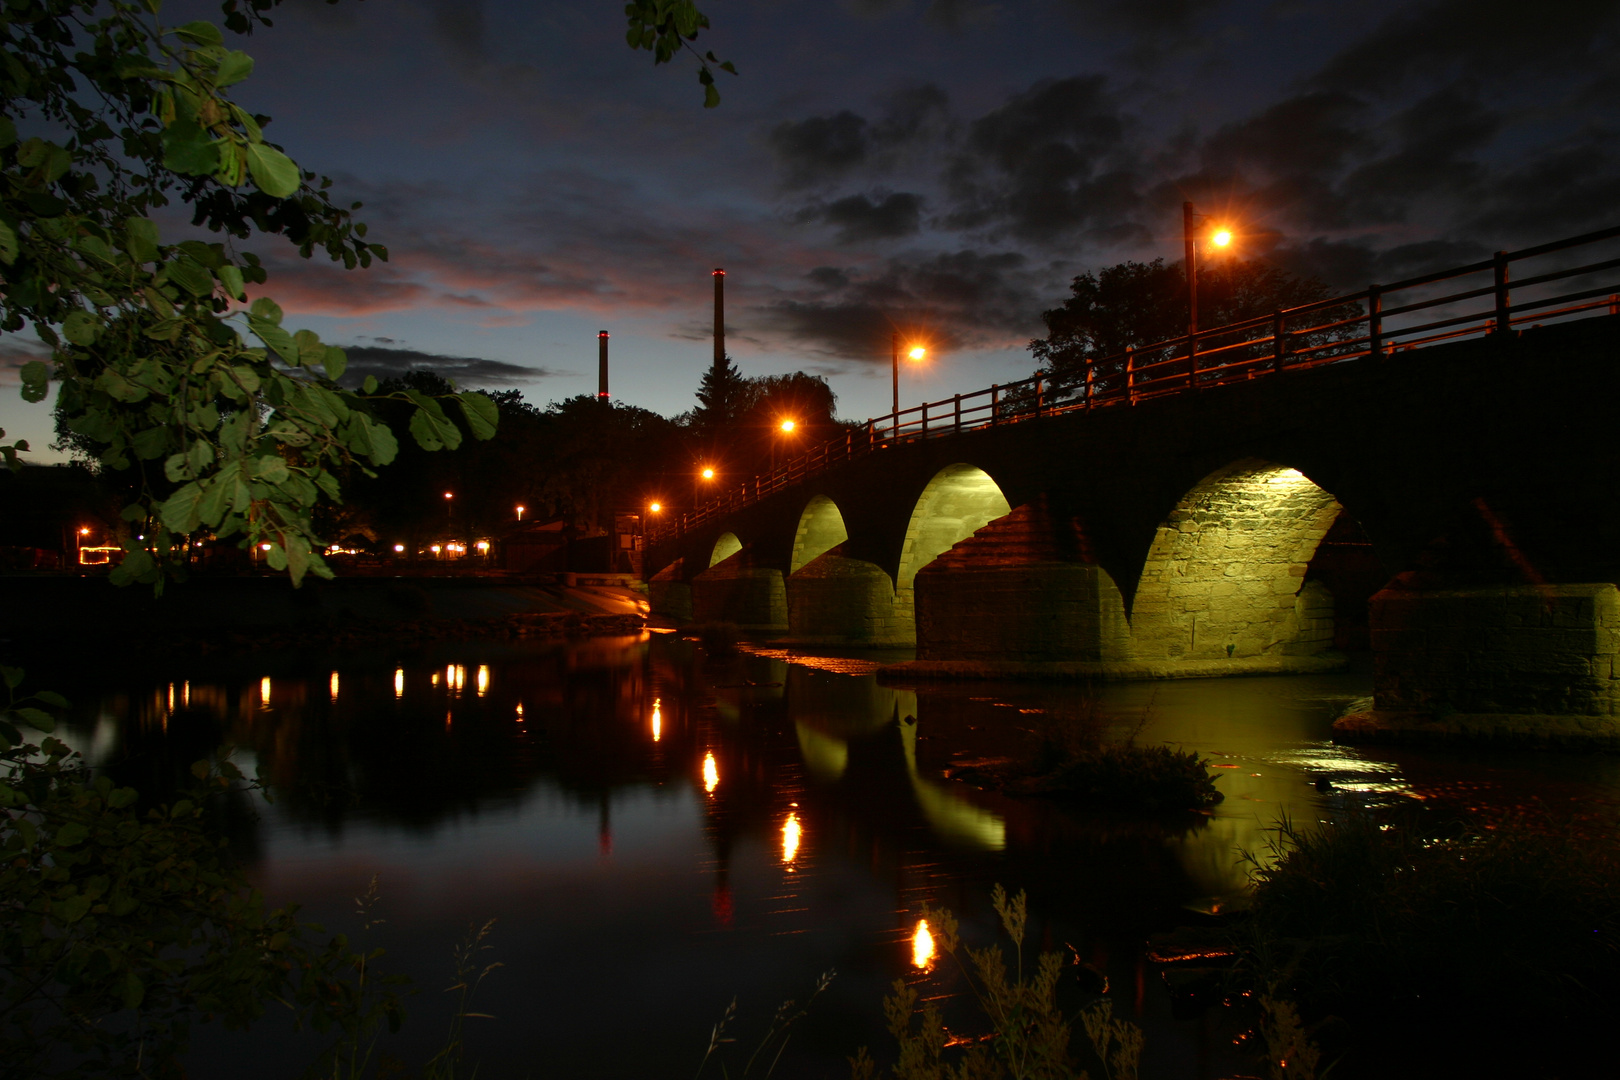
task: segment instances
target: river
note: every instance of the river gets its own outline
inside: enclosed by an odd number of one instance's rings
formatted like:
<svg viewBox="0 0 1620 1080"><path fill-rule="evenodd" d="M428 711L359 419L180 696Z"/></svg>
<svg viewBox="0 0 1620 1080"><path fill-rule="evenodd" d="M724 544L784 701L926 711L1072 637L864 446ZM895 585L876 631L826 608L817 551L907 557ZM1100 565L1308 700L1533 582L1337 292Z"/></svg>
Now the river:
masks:
<svg viewBox="0 0 1620 1080"><path fill-rule="evenodd" d="M870 657L804 656L766 647L717 658L674 636L646 634L573 642L494 642L174 662L167 670L80 673L69 739L93 761L146 791L161 788L221 740L247 773L262 770L275 801L244 794L231 817L233 842L272 903L300 902L308 918L388 950L383 965L416 981L404 1031L377 1048L416 1066L444 1041L453 950L471 925L495 919L480 960L499 963L477 988L467 1042L482 1077L681 1077L695 1074L716 1023L734 999L732 1076L784 998L802 1000L821 972L837 971L785 1053L777 1077L847 1076L844 1059L863 1044L890 1059L880 999L897 977L929 996L960 994L946 964L913 966L913 934L925 903L955 910L971 944L994 940L993 884L1030 895L1030 947L1068 950L1107 975L1117 1010L1147 1029L1143 1076L1208 1079L1256 1070L1236 1055L1220 1011L1181 1017L1141 953L1148 934L1242 902L1248 854L1265 859L1271 828L1283 815L1306 826L1376 805L1409 802L1437 808L1513 807L1532 800L1614 817L1620 769L1615 759L1341 748L1329 740L1331 719L1371 687L1364 665L1322 675L1118 684L887 683ZM1083 723L1103 737L1170 743L1209 756L1225 798L1210 815L1167 820L1065 810L984 792L944 777L954 762L1011 753L1048 723ZM296 1077L323 1045L275 1013L246 1036L201 1026L188 1067L193 1078ZM355 901L376 878L378 926L361 932Z"/></svg>

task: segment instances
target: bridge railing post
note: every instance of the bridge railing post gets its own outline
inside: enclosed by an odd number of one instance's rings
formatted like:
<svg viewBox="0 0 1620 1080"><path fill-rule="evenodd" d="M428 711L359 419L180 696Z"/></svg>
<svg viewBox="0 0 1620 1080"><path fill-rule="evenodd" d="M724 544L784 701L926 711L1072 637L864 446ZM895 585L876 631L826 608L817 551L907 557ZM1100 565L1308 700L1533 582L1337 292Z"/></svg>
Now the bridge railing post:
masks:
<svg viewBox="0 0 1620 1080"><path fill-rule="evenodd" d="M1133 346L1127 346L1125 351L1124 370L1124 387L1126 403L1134 405L1135 401L1135 370L1134 365L1135 351Z"/></svg>
<svg viewBox="0 0 1620 1080"><path fill-rule="evenodd" d="M1198 380L1198 352L1197 348L1198 338L1197 333L1189 333L1188 338L1188 354L1189 364L1188 383L1189 389L1195 390L1199 389Z"/></svg>
<svg viewBox="0 0 1620 1080"><path fill-rule="evenodd" d="M928 404L925 400L921 407L921 437L926 438L928 431Z"/></svg>
<svg viewBox="0 0 1620 1080"><path fill-rule="evenodd" d="M953 397L954 405L954 432L959 434L961 430L961 421L962 417L961 402L961 394L959 393Z"/></svg>
<svg viewBox="0 0 1620 1080"><path fill-rule="evenodd" d="M1381 288L1375 284L1369 286L1367 303L1369 331L1368 335L1369 347L1369 354L1381 358L1383 354L1383 330L1381 317L1382 307Z"/></svg>
<svg viewBox="0 0 1620 1080"><path fill-rule="evenodd" d="M1494 256L1494 293L1495 307L1494 328L1497 333L1506 334L1511 332L1511 322L1509 286L1509 265L1506 251L1497 251Z"/></svg>
<svg viewBox="0 0 1620 1080"><path fill-rule="evenodd" d="M1089 357L1086 362L1084 388L1084 402L1088 409L1094 407L1095 387L1095 365Z"/></svg>
<svg viewBox="0 0 1620 1080"><path fill-rule="evenodd" d="M1279 372L1283 369L1288 352L1286 318L1280 309L1274 312L1273 325L1273 370Z"/></svg>
<svg viewBox="0 0 1620 1080"><path fill-rule="evenodd" d="M991 399L991 426L996 426L1000 420L999 395L999 384L992 384L990 389Z"/></svg>
<svg viewBox="0 0 1620 1080"><path fill-rule="evenodd" d="M1044 381L1042 377L1038 376L1034 379L1035 385L1035 414L1037 418L1041 417L1044 413Z"/></svg>

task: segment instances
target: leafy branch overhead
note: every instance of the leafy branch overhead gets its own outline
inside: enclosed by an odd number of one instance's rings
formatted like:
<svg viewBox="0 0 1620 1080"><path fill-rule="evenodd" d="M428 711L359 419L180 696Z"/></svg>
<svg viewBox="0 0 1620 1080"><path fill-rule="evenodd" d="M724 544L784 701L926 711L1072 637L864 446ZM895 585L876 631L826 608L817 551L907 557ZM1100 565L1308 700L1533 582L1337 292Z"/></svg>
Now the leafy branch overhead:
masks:
<svg viewBox="0 0 1620 1080"><path fill-rule="evenodd" d="M627 41L632 49L653 51L655 64L668 63L683 49L697 57L699 62L698 80L705 90L704 108L718 107L721 98L714 76L715 68L736 75L736 69L730 61L720 61L711 50L700 54L690 43L698 37L699 31L711 27L708 18L699 11L691 0L635 0L624 7L628 22Z"/></svg>
<svg viewBox="0 0 1620 1080"><path fill-rule="evenodd" d="M25 400L43 401L52 377L59 379L58 414L105 470L133 472L139 492L123 512L130 525L117 580L162 583L191 536L203 532L267 548L268 563L300 582L306 573L328 576L311 516L319 499L341 502L340 476L389 464L398 450L394 433L373 414L374 382L357 395L338 386L347 357L308 330L289 331L275 302L247 294L268 277L259 259L231 243L257 232L283 234L307 258L318 248L351 269L388 256L346 209L331 202L328 181L303 171L264 134L270 118L249 113L227 95L254 70L248 54L226 47L220 28L204 21L164 28L158 1L32 0L8 4L0 14L0 35L8 60L0 70L0 329L15 333L30 327L53 351L50 363L31 361L21 372ZM493 435L497 410L480 393L449 394L444 401L417 397L411 432L428 449L455 448L462 436L444 410L452 401L477 439ZM156 213L175 200L190 206L194 225L225 235L225 242L163 242Z"/></svg>

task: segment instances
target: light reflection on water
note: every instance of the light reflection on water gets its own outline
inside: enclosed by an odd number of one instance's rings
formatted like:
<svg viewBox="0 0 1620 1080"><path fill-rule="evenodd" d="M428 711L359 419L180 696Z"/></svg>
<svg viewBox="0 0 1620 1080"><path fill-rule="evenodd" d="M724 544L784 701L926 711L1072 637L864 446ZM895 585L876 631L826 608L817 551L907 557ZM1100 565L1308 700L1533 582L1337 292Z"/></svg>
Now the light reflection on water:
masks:
<svg viewBox="0 0 1620 1080"><path fill-rule="evenodd" d="M779 1075L833 1075L858 1044L887 1047L879 1001L893 978L939 980L917 961L933 944L920 916L925 904L952 908L969 943L989 943L994 924L987 897L993 883L1030 893L1032 941L1053 949L1066 942L1114 980L1121 1010L1147 1023L1153 1071L1191 1077L1222 1062L1212 1036L1176 1023L1137 957L1145 934L1174 924L1183 908L1219 910L1244 890L1243 851L1264 859L1270 830L1284 813L1305 826L1371 804L1490 800L1542 769L1557 774L1538 790L1611 802L1614 767L1517 764L1333 747L1326 735L1336 709L1367 690L1363 673L1115 685L1091 693L1072 685L953 683L884 686L862 661L801 663L779 650L708 661L689 642L643 636L568 644L443 645L407 654L221 663L78 695L87 712L66 731L78 747L140 789L159 785L224 738L248 772L260 766L279 795L235 836L272 902L295 900L332 931L351 931L352 898L379 874L389 960L429 989L442 984L450 949L469 921L498 917L493 956L507 965L480 990L479 1010L503 1017L471 1033L488 1076L521 1075L539 1053L558 1076L666 1075L696 1066L711 1027L732 997L758 1022L828 967L841 972ZM1073 812L980 791L944 777L954 762L1006 755L1052 723L1084 723L1103 736L1186 746L1212 758L1226 797L1210 816L1168 822ZM244 1056L221 1034L204 1031L194 1076L286 1077L306 1065L315 1048L271 1026ZM437 1004L425 995L394 1054L421 1060L439 1030Z"/></svg>

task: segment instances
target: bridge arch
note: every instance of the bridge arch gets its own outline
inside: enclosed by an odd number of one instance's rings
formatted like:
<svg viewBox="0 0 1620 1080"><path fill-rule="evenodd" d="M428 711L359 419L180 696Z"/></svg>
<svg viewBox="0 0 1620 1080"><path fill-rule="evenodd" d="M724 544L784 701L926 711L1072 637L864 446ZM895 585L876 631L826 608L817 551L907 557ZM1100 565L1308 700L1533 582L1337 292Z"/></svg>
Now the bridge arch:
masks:
<svg viewBox="0 0 1620 1080"><path fill-rule="evenodd" d="M837 505L827 496L818 494L810 500L800 516L791 555L789 573L794 573L819 556L848 539L848 534L842 514Z"/></svg>
<svg viewBox="0 0 1620 1080"><path fill-rule="evenodd" d="M711 552L707 566L711 568L740 551L743 545L735 533L728 531L720 535L716 540Z"/></svg>
<svg viewBox="0 0 1620 1080"><path fill-rule="evenodd" d="M1158 529L1144 565L1132 609L1132 652L1137 660L1211 660L1315 653L1332 645L1333 596L1319 583L1305 584L1307 565L1343 508L1334 497L1297 470L1259 459L1245 459L1204 477L1178 503Z"/></svg>
<svg viewBox="0 0 1620 1080"><path fill-rule="evenodd" d="M999 485L985 470L966 463L956 463L939 470L925 486L914 507L903 544L896 583L897 591L913 588L917 572L940 555L990 522L1009 513L1011 508Z"/></svg>

